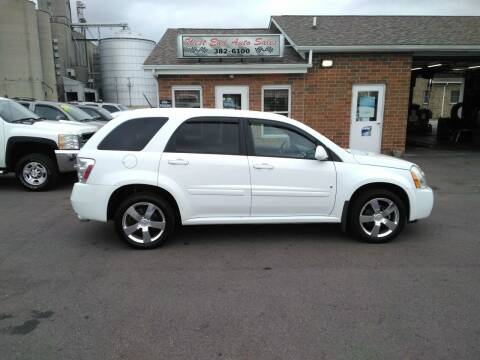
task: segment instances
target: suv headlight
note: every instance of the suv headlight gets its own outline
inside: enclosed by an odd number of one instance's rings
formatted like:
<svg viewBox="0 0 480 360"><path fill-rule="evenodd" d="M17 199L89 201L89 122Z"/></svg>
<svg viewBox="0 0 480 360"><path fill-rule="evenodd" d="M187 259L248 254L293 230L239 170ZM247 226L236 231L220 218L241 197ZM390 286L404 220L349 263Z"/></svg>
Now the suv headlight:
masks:
<svg viewBox="0 0 480 360"><path fill-rule="evenodd" d="M425 174L421 169L421 168L416 165L413 165L410 170L412 178L414 182L417 189L422 188L426 188L427 186L425 175Z"/></svg>
<svg viewBox="0 0 480 360"><path fill-rule="evenodd" d="M79 143L79 136L77 135L73 135L62 134L58 135L58 148L61 150L76 150L80 148Z"/></svg>

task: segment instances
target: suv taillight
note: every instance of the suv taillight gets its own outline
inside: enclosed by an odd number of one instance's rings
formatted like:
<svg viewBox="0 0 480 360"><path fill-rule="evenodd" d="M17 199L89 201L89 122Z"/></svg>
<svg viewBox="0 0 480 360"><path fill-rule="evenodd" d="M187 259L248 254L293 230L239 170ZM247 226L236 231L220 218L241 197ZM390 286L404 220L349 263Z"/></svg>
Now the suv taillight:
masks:
<svg viewBox="0 0 480 360"><path fill-rule="evenodd" d="M75 167L78 177L80 183L86 183L91 172L92 171L95 164L95 160L93 159L85 158L81 158L77 157Z"/></svg>

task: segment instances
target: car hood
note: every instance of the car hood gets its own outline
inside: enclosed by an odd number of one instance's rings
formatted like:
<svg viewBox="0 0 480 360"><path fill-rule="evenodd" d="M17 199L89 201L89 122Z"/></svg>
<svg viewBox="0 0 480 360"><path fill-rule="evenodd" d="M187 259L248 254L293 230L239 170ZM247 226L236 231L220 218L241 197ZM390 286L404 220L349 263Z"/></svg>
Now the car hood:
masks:
<svg viewBox="0 0 480 360"><path fill-rule="evenodd" d="M80 134L96 132L98 128L97 126L93 126L89 124L86 124L68 121L62 121L44 120L35 122L32 126L42 129L50 130L58 134Z"/></svg>
<svg viewBox="0 0 480 360"><path fill-rule="evenodd" d="M390 156L350 149L346 150L352 154L355 160L360 164L365 165L385 167L409 170L413 164L413 163L400 159Z"/></svg>
<svg viewBox="0 0 480 360"><path fill-rule="evenodd" d="M87 121L82 123L82 124L89 125L97 127L97 129L99 129L104 126L107 122L106 121L98 120L94 120L90 121Z"/></svg>
<svg viewBox="0 0 480 360"><path fill-rule="evenodd" d="M115 118L121 115L130 111L131 110L122 110L124 111L119 111L110 113L110 115L114 118Z"/></svg>

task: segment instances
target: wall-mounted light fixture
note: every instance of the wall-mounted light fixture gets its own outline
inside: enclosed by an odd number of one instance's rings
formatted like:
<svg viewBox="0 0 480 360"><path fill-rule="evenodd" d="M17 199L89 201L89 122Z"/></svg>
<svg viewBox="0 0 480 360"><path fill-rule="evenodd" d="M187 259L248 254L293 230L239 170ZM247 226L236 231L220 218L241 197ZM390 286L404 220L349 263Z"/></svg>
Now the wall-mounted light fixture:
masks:
<svg viewBox="0 0 480 360"><path fill-rule="evenodd" d="M326 60L322 60L321 65L321 67L325 68L329 68L333 66L333 60L324 59Z"/></svg>
<svg viewBox="0 0 480 360"><path fill-rule="evenodd" d="M434 64L428 65L428 69L429 68L439 67L443 65L444 64L439 63L438 64Z"/></svg>
<svg viewBox="0 0 480 360"><path fill-rule="evenodd" d="M230 74L229 77L230 79L234 79L235 76L232 74Z"/></svg>
<svg viewBox="0 0 480 360"><path fill-rule="evenodd" d="M468 69L473 69L480 68L480 65L475 65L473 66L469 66Z"/></svg>
<svg viewBox="0 0 480 360"><path fill-rule="evenodd" d="M420 70L423 68L421 67L414 67L416 68L412 68L411 71L415 71Z"/></svg>

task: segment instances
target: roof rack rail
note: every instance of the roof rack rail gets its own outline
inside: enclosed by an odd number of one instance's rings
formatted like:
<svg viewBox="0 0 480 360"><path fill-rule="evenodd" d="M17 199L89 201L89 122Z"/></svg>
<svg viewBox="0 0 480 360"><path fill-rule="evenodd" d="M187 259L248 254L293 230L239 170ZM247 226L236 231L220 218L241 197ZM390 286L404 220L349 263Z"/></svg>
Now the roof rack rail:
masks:
<svg viewBox="0 0 480 360"><path fill-rule="evenodd" d="M30 97L14 97L11 99L16 100L32 101L36 101L37 99Z"/></svg>

